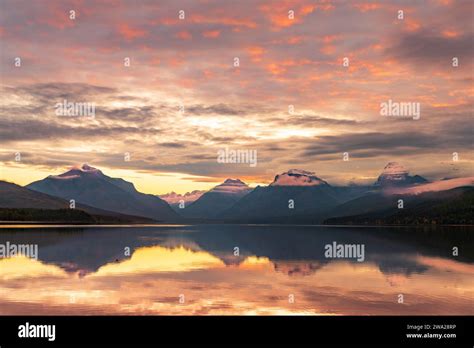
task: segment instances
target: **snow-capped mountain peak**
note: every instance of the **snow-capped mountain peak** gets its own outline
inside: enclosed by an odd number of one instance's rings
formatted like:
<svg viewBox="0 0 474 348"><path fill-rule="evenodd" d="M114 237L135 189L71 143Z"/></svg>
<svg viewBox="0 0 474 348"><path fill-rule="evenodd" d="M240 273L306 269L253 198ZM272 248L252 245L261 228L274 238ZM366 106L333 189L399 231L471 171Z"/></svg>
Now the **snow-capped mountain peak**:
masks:
<svg viewBox="0 0 474 348"><path fill-rule="evenodd" d="M229 178L225 180L223 184L233 186L247 186L244 182L239 179L233 179Z"/></svg>
<svg viewBox="0 0 474 348"><path fill-rule="evenodd" d="M427 182L427 180L422 177L417 175L413 176L410 176L408 170L405 169L405 167L397 162L389 162L384 168L382 172L375 183L376 186L392 186L405 185L418 184Z"/></svg>
<svg viewBox="0 0 474 348"><path fill-rule="evenodd" d="M195 191L184 193L186 194L179 194L174 192L166 193L168 194L159 195L160 198L164 200L170 204L177 204L183 201L186 203L191 203L195 201L203 195L206 191L202 190L193 190Z"/></svg>
<svg viewBox="0 0 474 348"><path fill-rule="evenodd" d="M328 185L327 182L317 177L314 172L304 171L306 170L293 169L288 170L288 171L278 175L276 175L274 181L269 186L309 186Z"/></svg>
<svg viewBox="0 0 474 348"><path fill-rule="evenodd" d="M238 193L243 191L247 191L250 189L248 185L239 179L234 179L228 178L221 184L215 187L210 191L212 192L227 193Z"/></svg>
<svg viewBox="0 0 474 348"><path fill-rule="evenodd" d="M383 174L388 175L406 175L409 173L408 172L403 165L402 165L397 162L390 162L384 167Z"/></svg>
<svg viewBox="0 0 474 348"><path fill-rule="evenodd" d="M85 176L100 176L104 174L98 169L93 167L92 167L87 164L83 164L82 166L74 166L68 171L64 173L57 175L53 175L49 176L50 178L55 179L63 179L61 180L73 179Z"/></svg>
<svg viewBox="0 0 474 348"><path fill-rule="evenodd" d="M89 164L83 164L79 169L84 172L100 172L100 170L98 170L98 169L88 165Z"/></svg>

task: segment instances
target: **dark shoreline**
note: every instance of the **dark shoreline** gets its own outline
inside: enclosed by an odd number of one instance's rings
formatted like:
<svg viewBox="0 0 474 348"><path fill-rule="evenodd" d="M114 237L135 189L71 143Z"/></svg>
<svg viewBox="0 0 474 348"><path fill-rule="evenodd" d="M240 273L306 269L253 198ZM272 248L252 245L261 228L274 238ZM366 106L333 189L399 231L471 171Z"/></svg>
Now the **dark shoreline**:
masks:
<svg viewBox="0 0 474 348"><path fill-rule="evenodd" d="M249 223L245 222L239 223L235 222L213 221L186 221L156 222L157 223L149 222L133 222L127 223L121 222L99 223L90 223L78 221L77 222L65 221L0 221L0 227L8 225L12 226L19 225L26 225L37 226L44 225L79 226L158 226L181 225L244 225L267 226L304 226L327 227L335 227L339 228L344 227L373 227L394 228L398 227L409 228L417 227L424 228L428 227L432 228L443 227L463 227L474 228L474 225L464 224L404 224L406 225L398 224L331 224L279 223Z"/></svg>

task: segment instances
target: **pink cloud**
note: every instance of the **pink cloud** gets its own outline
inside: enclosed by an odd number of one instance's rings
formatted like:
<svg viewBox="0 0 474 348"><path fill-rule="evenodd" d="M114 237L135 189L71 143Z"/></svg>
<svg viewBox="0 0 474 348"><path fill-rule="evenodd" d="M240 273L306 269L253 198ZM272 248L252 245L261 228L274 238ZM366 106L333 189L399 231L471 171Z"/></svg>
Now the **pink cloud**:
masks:
<svg viewBox="0 0 474 348"><path fill-rule="evenodd" d="M133 40L133 39L145 36L147 33L147 31L136 28L131 27L128 23L123 23L119 25L118 30L121 36L127 40Z"/></svg>

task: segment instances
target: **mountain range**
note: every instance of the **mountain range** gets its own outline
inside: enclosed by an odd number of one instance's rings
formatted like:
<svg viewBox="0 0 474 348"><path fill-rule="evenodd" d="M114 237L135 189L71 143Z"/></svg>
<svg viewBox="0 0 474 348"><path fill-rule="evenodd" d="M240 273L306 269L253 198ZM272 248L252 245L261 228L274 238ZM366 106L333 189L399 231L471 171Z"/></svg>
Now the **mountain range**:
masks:
<svg viewBox="0 0 474 348"><path fill-rule="evenodd" d="M179 212L179 209L183 209L187 206L194 202L202 196L202 195L208 191L202 190L195 190L191 192L187 192L184 194L179 194L174 192L174 191L166 194L158 195L158 197L165 201L177 212Z"/></svg>
<svg viewBox="0 0 474 348"><path fill-rule="evenodd" d="M239 179L228 179L208 191L195 191L182 195L174 193L158 196L138 192L133 184L122 179L109 177L100 170L85 164L58 175L52 175L23 187L0 181L0 209L45 209L56 210L67 209L70 199L77 201L77 209L90 215L109 216L115 214L123 219L141 218L161 222L192 222L197 220L207 222L250 223L383 224L405 224L448 223L471 224L474 177L457 178L431 182L419 175L411 175L402 165L390 161L372 185L333 186L311 171L292 169L277 175L269 185L252 188Z"/></svg>

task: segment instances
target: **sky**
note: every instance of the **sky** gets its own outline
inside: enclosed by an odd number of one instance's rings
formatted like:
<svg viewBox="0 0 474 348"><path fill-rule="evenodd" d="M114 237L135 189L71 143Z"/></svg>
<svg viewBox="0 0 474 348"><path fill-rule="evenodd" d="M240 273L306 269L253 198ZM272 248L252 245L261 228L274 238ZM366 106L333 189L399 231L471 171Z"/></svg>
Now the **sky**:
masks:
<svg viewBox="0 0 474 348"><path fill-rule="evenodd" d="M398 161L411 172L432 180L473 175L473 140L474 2L442 0L422 1L237 1L54 0L0 0L0 179L24 185L52 174L60 174L72 166L87 163L102 170L105 174L134 182L140 191L158 194L208 189L229 178L239 178L253 186L270 183L276 174L295 168L311 171L331 184L373 183L388 161ZM234 151L257 151L258 164L218 162L218 152L226 148ZM95 115L66 116L57 114L57 104L65 102L94 104ZM383 116L381 104L390 102L419 105L420 115Z"/></svg>

